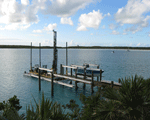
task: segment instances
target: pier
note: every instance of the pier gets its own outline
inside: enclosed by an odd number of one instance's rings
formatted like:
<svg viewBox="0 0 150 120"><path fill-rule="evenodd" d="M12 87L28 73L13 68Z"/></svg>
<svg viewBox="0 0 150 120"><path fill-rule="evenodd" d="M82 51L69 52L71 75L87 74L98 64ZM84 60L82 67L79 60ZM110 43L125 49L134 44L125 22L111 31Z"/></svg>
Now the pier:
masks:
<svg viewBox="0 0 150 120"><path fill-rule="evenodd" d="M41 91L41 80L45 80L51 82L51 94L53 97L54 93L54 89L53 91L54 85L52 84L56 83L65 86L73 88L74 86L76 91L78 87L78 82L83 83L83 89L85 89L87 84L91 85L91 93L95 92L94 91L93 89L95 86L100 87L107 86L111 87L115 89L119 89L121 87L120 80L120 78L118 82L119 83L112 81L106 80L102 80L102 73L105 72L101 69L99 69L99 65L93 64L89 64L87 65L98 67L95 69L96 68L91 68L87 69L86 65L85 66L73 65L68 66L68 57L67 46L67 42L66 45L66 65L64 65L60 64L60 72L58 75L57 70L57 55L56 38L57 32L53 30L54 34L54 47L53 60L53 64L51 69L47 69L47 65L43 65L43 67L41 67L41 43L39 43L39 64L36 68L32 67L32 44L31 42L30 59L30 68L29 73L24 72L24 75L27 76L33 77L38 79L39 85L39 91ZM62 80L70 80L70 84L62 82ZM82 73L78 72L79 69L83 71ZM72 84L72 81L76 82L75 83L75 85ZM64 69L66 68L66 73L64 73ZM95 78L96 76L97 80L95 81L94 77ZM70 68L70 73L68 72L69 70ZM88 70L89 72L89 73L87 72ZM32 69L33 68L35 69Z"/></svg>

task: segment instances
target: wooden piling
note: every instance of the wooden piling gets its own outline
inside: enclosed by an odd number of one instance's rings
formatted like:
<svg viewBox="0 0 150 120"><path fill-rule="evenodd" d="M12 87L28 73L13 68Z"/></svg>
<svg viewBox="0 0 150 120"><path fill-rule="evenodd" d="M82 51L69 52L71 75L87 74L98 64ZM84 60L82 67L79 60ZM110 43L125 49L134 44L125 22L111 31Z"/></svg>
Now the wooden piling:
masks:
<svg viewBox="0 0 150 120"><path fill-rule="evenodd" d="M97 76L97 82L99 80L99 76ZM97 69L99 69L99 65L98 64Z"/></svg>
<svg viewBox="0 0 150 120"><path fill-rule="evenodd" d="M100 68L100 83L102 79L102 70Z"/></svg>
<svg viewBox="0 0 150 120"><path fill-rule="evenodd" d="M84 81L86 78L86 68L84 68ZM86 85L87 84L83 83L83 89L85 89Z"/></svg>
<svg viewBox="0 0 150 120"><path fill-rule="evenodd" d="M31 41L31 45L30 54L30 73L32 70L32 43Z"/></svg>
<svg viewBox="0 0 150 120"><path fill-rule="evenodd" d="M39 91L41 91L41 80L40 69L39 70Z"/></svg>
<svg viewBox="0 0 150 120"><path fill-rule="evenodd" d="M77 81L75 81L75 90L77 90L78 86L77 85ZM75 78L77 78L77 68L75 71Z"/></svg>
<svg viewBox="0 0 150 120"><path fill-rule="evenodd" d="M41 67L41 43L39 43L39 67Z"/></svg>
<svg viewBox="0 0 150 120"><path fill-rule="evenodd" d="M71 77L72 75L72 67L71 69Z"/></svg>
<svg viewBox="0 0 150 120"><path fill-rule="evenodd" d="M72 67L71 69L71 78L72 76ZM70 80L70 84L72 84L72 80Z"/></svg>
<svg viewBox="0 0 150 120"><path fill-rule="evenodd" d="M52 97L54 92L53 91L53 80L54 76L52 71L51 73L51 77L52 75L51 80L51 95Z"/></svg>
<svg viewBox="0 0 150 120"><path fill-rule="evenodd" d="M118 82L119 83L121 83L121 79L119 77Z"/></svg>
<svg viewBox="0 0 150 120"><path fill-rule="evenodd" d="M111 86L113 89L114 83L114 81L111 81Z"/></svg>
<svg viewBox="0 0 150 120"><path fill-rule="evenodd" d="M62 64L60 64L60 73L62 76Z"/></svg>
<svg viewBox="0 0 150 120"><path fill-rule="evenodd" d="M92 94L94 92L93 89L94 85L93 74L93 70L92 73L92 77L91 90Z"/></svg>
<svg viewBox="0 0 150 120"><path fill-rule="evenodd" d="M67 67L68 63L68 54L67 45L67 41L66 44L66 65ZM66 67L66 71L66 75L68 75L68 68Z"/></svg>

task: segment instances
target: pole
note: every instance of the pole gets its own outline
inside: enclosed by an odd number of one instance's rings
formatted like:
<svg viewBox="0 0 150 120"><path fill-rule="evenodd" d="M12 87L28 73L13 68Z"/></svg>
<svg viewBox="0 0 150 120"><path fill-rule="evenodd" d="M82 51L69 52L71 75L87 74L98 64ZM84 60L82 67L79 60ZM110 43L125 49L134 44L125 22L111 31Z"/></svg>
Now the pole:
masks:
<svg viewBox="0 0 150 120"><path fill-rule="evenodd" d="M84 68L84 81L86 78L86 68ZM86 85L87 84L83 83L83 89L85 89Z"/></svg>
<svg viewBox="0 0 150 120"><path fill-rule="evenodd" d="M66 65L67 67L68 63L68 52L67 45L67 41L66 44ZM66 71L66 75L68 75L68 68L66 67Z"/></svg>
<svg viewBox="0 0 150 120"><path fill-rule="evenodd" d="M111 81L111 86L113 89L114 83L114 81Z"/></svg>
<svg viewBox="0 0 150 120"><path fill-rule="evenodd" d="M92 95L94 91L93 90L94 83L93 78L93 70L92 73L92 78L91 89Z"/></svg>
<svg viewBox="0 0 150 120"><path fill-rule="evenodd" d="M41 43L39 43L39 67L41 67Z"/></svg>
<svg viewBox="0 0 150 120"><path fill-rule="evenodd" d="M55 95L53 93L53 78L54 76L52 71L51 73L52 77L51 78L51 96Z"/></svg>
<svg viewBox="0 0 150 120"><path fill-rule="evenodd" d="M40 72L40 68L39 70L39 91L41 91L41 81Z"/></svg>
<svg viewBox="0 0 150 120"><path fill-rule="evenodd" d="M60 73L62 76L62 64L60 64Z"/></svg>
<svg viewBox="0 0 150 120"><path fill-rule="evenodd" d="M97 82L99 80L99 76L97 76ZM99 69L99 65L98 64L97 69Z"/></svg>
<svg viewBox="0 0 150 120"><path fill-rule="evenodd" d="M75 90L77 90L78 86L77 85L77 81L75 81ZM75 71L75 78L77 78L77 68Z"/></svg>
<svg viewBox="0 0 150 120"><path fill-rule="evenodd" d="M102 70L100 68L100 83L102 79Z"/></svg>
<svg viewBox="0 0 150 120"><path fill-rule="evenodd" d="M30 54L30 72L32 72L32 43L31 41L31 45Z"/></svg>

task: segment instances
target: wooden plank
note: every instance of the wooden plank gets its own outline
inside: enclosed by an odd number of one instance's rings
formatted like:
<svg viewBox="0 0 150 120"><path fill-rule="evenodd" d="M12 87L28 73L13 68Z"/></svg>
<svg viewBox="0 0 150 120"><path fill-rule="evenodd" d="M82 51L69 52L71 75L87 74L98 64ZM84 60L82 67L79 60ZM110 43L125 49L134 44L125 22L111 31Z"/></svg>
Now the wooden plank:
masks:
<svg viewBox="0 0 150 120"><path fill-rule="evenodd" d="M78 67L68 66L62 65L62 67L71 68L76 69Z"/></svg>
<svg viewBox="0 0 150 120"><path fill-rule="evenodd" d="M48 72L53 72L53 70L44 68L38 68L41 70L50 71Z"/></svg>
<svg viewBox="0 0 150 120"><path fill-rule="evenodd" d="M63 78L72 80L85 83L90 84L92 83L90 82L85 80L81 80L77 78L70 77L61 75L55 74L53 75L57 77L62 77Z"/></svg>

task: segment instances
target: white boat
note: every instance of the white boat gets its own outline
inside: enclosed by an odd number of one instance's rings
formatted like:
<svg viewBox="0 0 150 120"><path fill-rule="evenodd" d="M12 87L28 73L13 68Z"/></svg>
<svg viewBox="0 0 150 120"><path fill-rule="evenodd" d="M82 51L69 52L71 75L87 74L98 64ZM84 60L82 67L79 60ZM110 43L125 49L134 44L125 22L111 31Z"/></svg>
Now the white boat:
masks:
<svg viewBox="0 0 150 120"><path fill-rule="evenodd" d="M93 70L93 75L94 77L99 76L100 76L100 69L94 68L90 68L90 66L99 66L94 64L89 64L85 63L84 65L83 63L83 66L72 65L70 66L77 67L77 75L84 75L84 70L86 67L86 76L92 76L92 72ZM104 71L105 70L102 70L102 74ZM76 70L75 68L74 71Z"/></svg>

